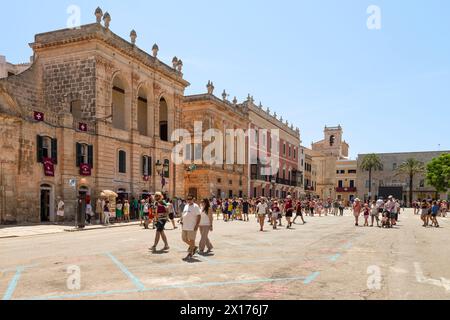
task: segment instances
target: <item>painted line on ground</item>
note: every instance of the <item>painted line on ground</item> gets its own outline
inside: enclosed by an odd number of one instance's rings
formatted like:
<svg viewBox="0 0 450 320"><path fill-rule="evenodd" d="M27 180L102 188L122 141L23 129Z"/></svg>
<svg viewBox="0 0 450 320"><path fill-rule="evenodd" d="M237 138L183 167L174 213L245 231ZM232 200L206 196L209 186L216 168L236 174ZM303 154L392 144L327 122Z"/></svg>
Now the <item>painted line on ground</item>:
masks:
<svg viewBox="0 0 450 320"><path fill-rule="evenodd" d="M118 260L110 253L105 254L110 258L123 273L130 279L139 291L145 289L145 285L132 273Z"/></svg>
<svg viewBox="0 0 450 320"><path fill-rule="evenodd" d="M320 274L320 272L315 272L313 273L306 278L303 283L306 285L307 285L313 282Z"/></svg>
<svg viewBox="0 0 450 320"><path fill-rule="evenodd" d="M11 299L17 286L17 285L22 273L25 269L25 267L18 267L15 274L11 280L5 293L2 300L6 301Z"/></svg>
<svg viewBox="0 0 450 320"><path fill-rule="evenodd" d="M334 262L335 262L343 255L339 253L338 253L334 255L330 257L329 256L329 261Z"/></svg>
<svg viewBox="0 0 450 320"><path fill-rule="evenodd" d="M304 284L309 284L319 275L319 271L306 278L304 277L280 278L279 279L267 278L248 280L238 280L223 282L214 282L194 284L176 285L172 285L150 288L145 288L141 290L133 289L135 290L125 290L103 291L88 293L73 294L56 296L41 297L25 299L26 300L51 300L74 299L86 297L92 297L113 295L131 293L135 293L152 292L169 290L176 289L185 289L204 288L226 286L240 285L281 282L298 281L304 281Z"/></svg>

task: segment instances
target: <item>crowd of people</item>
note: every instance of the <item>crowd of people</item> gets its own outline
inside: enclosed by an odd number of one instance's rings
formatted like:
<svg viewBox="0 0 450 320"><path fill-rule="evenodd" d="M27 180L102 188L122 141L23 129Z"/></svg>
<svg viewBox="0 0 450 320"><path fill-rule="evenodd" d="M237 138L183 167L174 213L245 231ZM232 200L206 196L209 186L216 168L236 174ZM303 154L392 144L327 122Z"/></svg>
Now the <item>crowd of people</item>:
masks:
<svg viewBox="0 0 450 320"><path fill-rule="evenodd" d="M403 207L400 201L391 196L386 199L369 200L364 202L357 198L351 203L345 203L341 200L295 199L289 194L285 199L260 197L254 198L203 199L197 204L193 196L188 196L186 200L177 199L172 201L159 192L152 196L149 196L140 201L133 199L130 204L128 200L116 202L116 222L130 222L130 212L133 217L139 219L140 225L146 229L152 229L156 230L154 242L150 249L152 252L156 252L161 239L164 245L161 251L166 253L170 248L165 231L167 222L172 225L172 230L178 229L177 223L181 225L183 242L189 247L185 260L191 260L196 254L209 255L214 248L208 234L213 231L214 215L217 221L221 219L226 223L231 223L235 221L250 222L250 216L254 216L259 226L259 231L263 233L266 223L273 229L283 228L290 229L297 223L307 224L306 217L323 216L344 216L344 211L349 209L354 217L356 226L372 227L376 226L380 228L394 228L397 224ZM414 203L414 214L420 214L425 226L440 227L437 219L438 215L445 217L449 208L447 201L431 201L425 200ZM108 213L110 209L107 200L104 204L104 223L109 224ZM200 233L200 240L197 247L196 242L198 233Z"/></svg>

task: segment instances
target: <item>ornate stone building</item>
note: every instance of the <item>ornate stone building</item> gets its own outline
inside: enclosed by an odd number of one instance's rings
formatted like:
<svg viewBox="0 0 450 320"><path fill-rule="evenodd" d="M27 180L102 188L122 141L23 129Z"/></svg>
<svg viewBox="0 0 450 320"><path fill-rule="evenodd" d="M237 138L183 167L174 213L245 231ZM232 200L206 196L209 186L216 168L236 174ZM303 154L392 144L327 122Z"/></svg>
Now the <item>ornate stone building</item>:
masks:
<svg viewBox="0 0 450 320"><path fill-rule="evenodd" d="M322 199L335 199L337 196L339 175L337 175L337 168L340 161L348 160L349 145L343 139L343 131L341 126L335 127L325 127L324 132L324 139L318 142L312 144L312 149L305 149L305 151L312 159L312 167L315 172L314 176L315 182L314 195Z"/></svg>
<svg viewBox="0 0 450 320"><path fill-rule="evenodd" d="M223 198L232 197L243 197L248 196L248 167L247 163L248 153L248 140L245 135L248 127L248 110L245 106L229 102L225 93L222 100L213 95L214 87L210 81L207 86L208 93L184 97L183 107L183 128L188 130L193 139L191 146L186 152L184 169L185 195L190 194L199 199L208 198L214 196ZM215 141L219 143L222 153L218 150L206 154L211 156L212 163L208 164L208 160L204 156L208 146ZM206 137L205 133L212 129L216 131L222 137L218 140ZM202 127L196 131L200 134L199 139L194 138L195 122L201 123ZM237 135L227 132L228 128L234 131ZM238 161L240 156L243 161Z"/></svg>
<svg viewBox="0 0 450 320"><path fill-rule="evenodd" d="M97 23L82 26L77 29L66 29L36 35L31 46L34 52L33 62L30 68L22 73L0 80L0 142L3 148L0 158L0 180L1 222L29 222L51 221L55 220L55 206L58 196L65 201L67 214L74 216L78 197L90 194L93 201L103 189L111 189L123 196L137 196L144 193L162 190L173 196L184 195L183 168L172 165L171 158L173 143L169 142L169 133L181 125L181 106L185 89L189 84L183 77L181 60L174 58L172 67L158 60L158 47L154 45L151 56L136 45L136 31L130 32L130 41L123 40L109 29L111 16L96 9Z"/></svg>
<svg viewBox="0 0 450 320"><path fill-rule="evenodd" d="M289 194L297 198L301 197L304 193L303 178L303 170L300 166L300 159L301 155L300 148L301 143L300 134L300 130L291 125L280 116L271 113L270 109L264 109L262 105L256 106L253 101L253 98L249 96L243 104L249 111L249 116L250 128L255 130L255 134L250 144L250 177L249 196L254 197L264 196L267 197L280 197L284 198ZM267 167L264 160L260 160L261 152L269 158L274 150L277 155L279 164L278 171L268 175L261 171L261 167ZM274 129L278 131L278 137L275 137L275 133Z"/></svg>

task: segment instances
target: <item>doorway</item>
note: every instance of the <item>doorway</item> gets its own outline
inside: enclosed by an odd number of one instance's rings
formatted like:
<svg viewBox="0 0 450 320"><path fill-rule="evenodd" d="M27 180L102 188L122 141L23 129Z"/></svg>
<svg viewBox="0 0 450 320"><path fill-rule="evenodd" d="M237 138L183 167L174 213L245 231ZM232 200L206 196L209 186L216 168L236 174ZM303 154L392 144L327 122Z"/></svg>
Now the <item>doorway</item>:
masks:
<svg viewBox="0 0 450 320"><path fill-rule="evenodd" d="M191 196L195 199L197 199L198 195L198 189L196 188L189 188L189 193L187 194Z"/></svg>
<svg viewBox="0 0 450 320"><path fill-rule="evenodd" d="M49 185L41 185L40 190L40 221L43 222L50 222L54 219L52 211L53 207L53 203L52 198L53 200L52 187Z"/></svg>

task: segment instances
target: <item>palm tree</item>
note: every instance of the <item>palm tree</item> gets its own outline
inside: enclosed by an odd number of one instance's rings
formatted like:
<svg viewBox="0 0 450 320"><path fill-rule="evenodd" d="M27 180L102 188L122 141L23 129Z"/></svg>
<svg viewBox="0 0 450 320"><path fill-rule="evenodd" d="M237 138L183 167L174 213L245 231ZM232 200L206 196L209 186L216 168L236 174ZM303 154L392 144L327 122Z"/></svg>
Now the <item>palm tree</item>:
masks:
<svg viewBox="0 0 450 320"><path fill-rule="evenodd" d="M424 173L425 171L425 167L424 163L417 160L413 158L409 158L404 162L397 168L397 174L395 175L405 175L409 177L409 203L412 208L413 194L413 184L414 178L417 174Z"/></svg>
<svg viewBox="0 0 450 320"><path fill-rule="evenodd" d="M372 182L372 172L375 170L382 170L383 166L383 165L380 158L375 154L368 154L370 155L366 155L362 161L361 165L361 169L369 172L369 201L371 200Z"/></svg>

